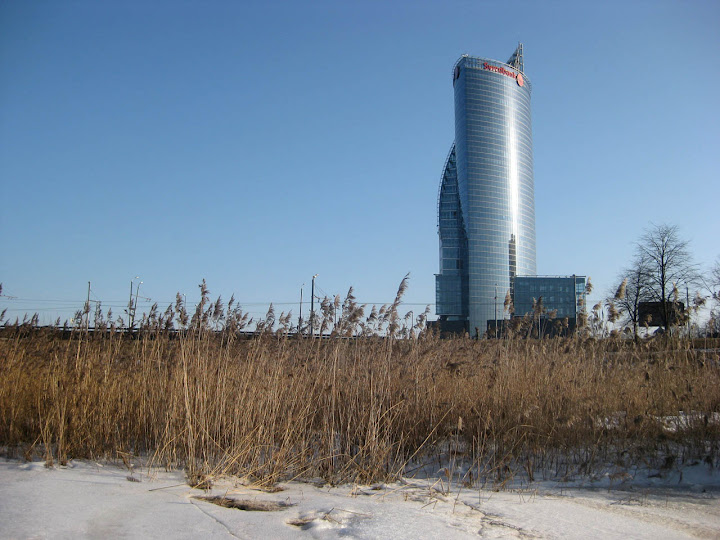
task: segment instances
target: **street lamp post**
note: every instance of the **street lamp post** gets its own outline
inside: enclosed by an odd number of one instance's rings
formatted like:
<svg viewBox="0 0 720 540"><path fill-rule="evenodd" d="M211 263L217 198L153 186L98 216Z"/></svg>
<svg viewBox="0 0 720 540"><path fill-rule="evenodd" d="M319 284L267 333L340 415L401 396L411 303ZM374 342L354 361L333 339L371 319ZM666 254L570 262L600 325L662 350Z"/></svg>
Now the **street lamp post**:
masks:
<svg viewBox="0 0 720 540"><path fill-rule="evenodd" d="M311 299L311 308L310 321L311 337L315 336L314 335L314 320L315 316L314 311L314 289L315 279L320 274L316 274L312 276Z"/></svg>
<svg viewBox="0 0 720 540"><path fill-rule="evenodd" d="M128 331L134 326L134 322L135 310L137 303L137 292L135 299L135 307L133 307L133 281L141 278L139 276L135 276L131 281L130 288L130 294L128 308ZM139 283L137 289L139 290Z"/></svg>
<svg viewBox="0 0 720 540"><path fill-rule="evenodd" d="M135 299L133 311L133 314L132 323L134 327L135 318L137 307L139 291L140 286L143 282L144 281L140 281L137 286L136 288L135 295Z"/></svg>
<svg viewBox="0 0 720 540"><path fill-rule="evenodd" d="M136 289L135 290L135 298L133 307L132 311L131 328L135 327L134 326L135 318L137 307L139 292L140 285L144 282L140 281L137 285Z"/></svg>

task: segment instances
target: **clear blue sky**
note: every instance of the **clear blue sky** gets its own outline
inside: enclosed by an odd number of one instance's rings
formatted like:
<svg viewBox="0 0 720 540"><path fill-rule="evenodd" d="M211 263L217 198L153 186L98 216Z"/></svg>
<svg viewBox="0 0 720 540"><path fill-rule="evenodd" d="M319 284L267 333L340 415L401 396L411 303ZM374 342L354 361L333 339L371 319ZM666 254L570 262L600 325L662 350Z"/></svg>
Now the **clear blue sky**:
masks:
<svg viewBox="0 0 720 540"><path fill-rule="evenodd" d="M583 274L592 276L597 292L605 294L630 258L634 242L651 221L675 224L692 243L697 261L707 267L720 253L720 60L720 4L716 1L557 2L445 1L202 2L198 1L14 1L0 2L0 280L4 288L0 304L13 317L26 309L40 312L44 323L81 307L90 280L93 298L121 313L134 275L144 281L140 293L165 306L181 291L191 303L198 299L198 283L205 277L213 296L234 296L256 316L271 300L296 314L300 289L317 272L319 293L344 294L352 284L360 302L391 302L402 276L411 271L407 303L434 303L434 274L437 270L436 197L444 160L455 136L451 67L462 53L506 61L520 40L524 43L526 72L532 83L538 270L540 274Z"/></svg>

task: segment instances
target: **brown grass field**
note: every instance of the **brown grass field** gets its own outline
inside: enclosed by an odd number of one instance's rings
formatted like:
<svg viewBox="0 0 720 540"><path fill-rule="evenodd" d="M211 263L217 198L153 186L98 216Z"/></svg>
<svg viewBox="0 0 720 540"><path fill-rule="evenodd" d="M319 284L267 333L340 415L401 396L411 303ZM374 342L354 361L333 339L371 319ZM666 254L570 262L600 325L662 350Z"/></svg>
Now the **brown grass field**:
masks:
<svg viewBox="0 0 720 540"><path fill-rule="evenodd" d="M576 336L571 338L472 340L468 338L441 339L426 330L401 339L388 314L385 336L340 337L354 331L352 302L330 338L297 337L267 325L251 337L238 335L238 318L228 317L221 331L212 330L212 302L197 310L200 316L181 333L170 333L162 320L148 321L131 335L113 328L93 333L7 326L0 336L0 445L7 455L44 458L49 464L75 458L127 458L140 455L156 466L185 468L192 480L220 474L242 475L269 485L281 479L319 476L330 482L369 482L397 477L431 464L433 472L443 468L448 477L461 462L464 482L502 482L520 472L530 479L537 475L590 475L602 465L668 467L690 460L704 460L714 467L720 457L720 364L716 344L669 338L635 342L611 338L596 340ZM203 324L203 309L210 314Z"/></svg>

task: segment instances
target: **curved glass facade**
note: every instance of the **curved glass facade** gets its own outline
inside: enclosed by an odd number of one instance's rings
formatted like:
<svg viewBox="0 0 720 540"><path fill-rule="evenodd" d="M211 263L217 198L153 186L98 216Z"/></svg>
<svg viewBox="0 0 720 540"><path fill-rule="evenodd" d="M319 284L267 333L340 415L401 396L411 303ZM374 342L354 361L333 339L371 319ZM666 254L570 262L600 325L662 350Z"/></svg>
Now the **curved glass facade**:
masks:
<svg viewBox="0 0 720 540"><path fill-rule="evenodd" d="M534 191L530 98L531 84L523 72L522 44L507 63L463 55L453 69L455 109L455 142L443 174L439 199L440 272L436 277L437 314L445 320L466 320L471 335L484 333L490 320L503 317L503 302L515 275L534 275L536 271Z"/></svg>
<svg viewBox="0 0 720 540"><path fill-rule="evenodd" d="M436 313L450 320L459 321L468 319L468 276L467 239L460 202L458 188L455 146L453 145L446 161L438 199L438 229L440 248L439 256L440 260L440 272L436 277Z"/></svg>

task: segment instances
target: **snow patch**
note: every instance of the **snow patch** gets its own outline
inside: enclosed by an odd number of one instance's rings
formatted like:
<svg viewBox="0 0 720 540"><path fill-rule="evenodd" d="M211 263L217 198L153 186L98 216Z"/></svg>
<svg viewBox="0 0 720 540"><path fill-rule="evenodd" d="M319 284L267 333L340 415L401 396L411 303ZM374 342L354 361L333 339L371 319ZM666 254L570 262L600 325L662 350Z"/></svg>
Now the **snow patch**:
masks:
<svg viewBox="0 0 720 540"><path fill-rule="evenodd" d="M467 488L456 482L439 491L437 479L406 478L391 484L329 486L295 481L280 484L281 491L270 492L243 485L238 478L217 478L206 492L189 487L184 474L136 467L130 475L142 481L128 481L128 469L111 464L72 460L66 467L45 468L43 464L2 460L0 464L0 536L4 538L211 538L358 538L445 538L450 540L469 538L667 538L718 537L720 526L720 476L704 462L666 471L634 469L617 476L624 469L610 468L596 479L583 478L568 482L540 481L522 489L499 491ZM207 497L228 503L219 505L208 502Z"/></svg>

